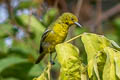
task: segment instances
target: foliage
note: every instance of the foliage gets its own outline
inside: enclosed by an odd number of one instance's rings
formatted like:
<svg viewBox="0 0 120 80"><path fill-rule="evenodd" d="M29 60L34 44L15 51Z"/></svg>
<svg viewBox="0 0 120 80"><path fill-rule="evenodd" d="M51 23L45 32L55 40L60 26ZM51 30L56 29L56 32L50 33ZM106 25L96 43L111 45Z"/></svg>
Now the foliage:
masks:
<svg viewBox="0 0 120 80"><path fill-rule="evenodd" d="M39 80L40 76L41 78L40 73L44 78L48 79L48 76L49 70L51 70L50 75L50 79L55 80L62 78L75 78L85 80L89 78L91 80L103 79L106 80L115 80L113 79L119 80L120 78L120 46L119 48L120 40L120 18L119 13L117 13L119 6L117 10L117 11L112 7L116 6L119 2L120 1L112 0L106 3L107 0L102 1L102 11L97 11L100 9L96 9L97 5L100 5L96 2L101 0L1 0L0 1L0 80L31 80L38 77L38 80ZM56 60L55 61L56 64L52 66L52 68L49 67L49 63L48 66L46 66L49 59L48 57L45 57L43 61L38 64L34 64L35 61L39 55L39 46L41 38L42 35L45 29L60 15L66 11L69 12L76 14L79 19L80 23L85 26L81 29L76 27L73 32L71 29L68 34L68 39L74 36L75 35L82 34L82 37L77 39L78 40L73 41L73 44L63 43L56 46L56 50L58 55ZM86 32L92 32L96 33L97 31L99 34L98 30L100 24L102 30L101 34L105 35L106 37L95 34L87 33L83 34L81 33ZM102 12L102 21L96 18L100 18L99 13L97 16L96 12ZM84 2L80 4L78 3L82 1ZM113 10L109 10L108 7L112 9ZM106 12L110 14L105 15ZM78 6L80 7L82 8L78 9ZM67 73L67 76L63 75ZM97 23L100 23L98 26ZM73 68L70 67L73 65ZM53 55L55 55L54 52ZM108 12L111 11L113 12Z"/></svg>
<svg viewBox="0 0 120 80"><path fill-rule="evenodd" d="M37 78L32 79L34 80L50 80L50 76L51 64L49 62L47 66L45 70L44 68L44 72Z"/></svg>
<svg viewBox="0 0 120 80"><path fill-rule="evenodd" d="M81 37L83 43L87 54L87 63L89 63L85 66L81 59L81 56L79 55L79 51L76 47L71 44L65 43L59 44L56 46L57 58L57 59L61 66L60 71L59 80L88 80L86 79L95 80L119 80L120 78L120 66L119 62L120 56L120 52L118 48L118 45L116 45L116 43L112 41L101 35L97 35L92 33L83 33ZM117 48L115 48L116 46Z"/></svg>
<svg viewBox="0 0 120 80"><path fill-rule="evenodd" d="M62 44L58 44L56 47L57 57L59 64L60 62L61 67L60 72L60 76L59 80L69 80L67 79L72 80L80 80L81 76L81 63L79 55L79 51L76 47L71 45L71 44L64 43Z"/></svg>
<svg viewBox="0 0 120 80"><path fill-rule="evenodd" d="M117 72L115 72L115 64L114 65L115 60L115 56L114 55L119 53L111 51L114 50L115 50L119 52L117 49L114 49L113 45L116 46L111 42L112 41L108 39L103 36L101 36L94 34L85 33L84 35L83 33L82 40L83 42L87 53L88 63L88 74L89 78L91 78L95 76L99 80L103 79L104 80L108 79L111 80L116 80L116 78L115 73L116 73L117 76ZM94 73L96 74L93 74Z"/></svg>
<svg viewBox="0 0 120 80"><path fill-rule="evenodd" d="M43 23L46 27L50 25L55 19L58 14L58 10L56 8L52 8L50 9L49 9L45 15L43 17L43 22L42 20Z"/></svg>

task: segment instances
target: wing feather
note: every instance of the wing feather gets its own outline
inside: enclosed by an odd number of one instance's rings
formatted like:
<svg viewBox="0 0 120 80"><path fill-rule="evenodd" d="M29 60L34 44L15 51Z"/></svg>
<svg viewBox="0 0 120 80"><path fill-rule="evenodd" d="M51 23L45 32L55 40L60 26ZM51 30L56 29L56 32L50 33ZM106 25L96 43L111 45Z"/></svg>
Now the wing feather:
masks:
<svg viewBox="0 0 120 80"><path fill-rule="evenodd" d="M40 45L39 53L42 53L43 51L42 43L43 43L46 37L51 30L50 29L46 29L41 38Z"/></svg>

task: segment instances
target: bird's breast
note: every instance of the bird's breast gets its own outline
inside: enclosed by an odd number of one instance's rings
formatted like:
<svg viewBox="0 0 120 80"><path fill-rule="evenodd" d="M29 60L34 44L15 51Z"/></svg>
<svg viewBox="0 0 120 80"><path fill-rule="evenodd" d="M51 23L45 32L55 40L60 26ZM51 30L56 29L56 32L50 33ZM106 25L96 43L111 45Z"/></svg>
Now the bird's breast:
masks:
<svg viewBox="0 0 120 80"><path fill-rule="evenodd" d="M53 28L53 32L58 35L62 37L63 35L63 37L67 35L68 31L68 25L64 24L55 24Z"/></svg>
<svg viewBox="0 0 120 80"><path fill-rule="evenodd" d="M44 41L43 47L47 49L48 52L53 52L54 50L55 45L56 45L63 42L64 41L66 37L68 32L68 28L67 27L63 28L64 27L58 24L56 24L53 28L48 34Z"/></svg>
<svg viewBox="0 0 120 80"><path fill-rule="evenodd" d="M64 24L60 25L62 24L56 24L53 28L52 34L53 33L56 39L56 41L55 39L56 43L60 43L64 41L67 35L68 31L68 26L66 25L62 25Z"/></svg>
<svg viewBox="0 0 120 80"><path fill-rule="evenodd" d="M65 40L67 33L65 32L61 32L61 34L57 33L54 32L54 31L50 31L52 32L48 35L50 36L52 36L48 39L52 41L49 41L53 44L57 44L63 42Z"/></svg>

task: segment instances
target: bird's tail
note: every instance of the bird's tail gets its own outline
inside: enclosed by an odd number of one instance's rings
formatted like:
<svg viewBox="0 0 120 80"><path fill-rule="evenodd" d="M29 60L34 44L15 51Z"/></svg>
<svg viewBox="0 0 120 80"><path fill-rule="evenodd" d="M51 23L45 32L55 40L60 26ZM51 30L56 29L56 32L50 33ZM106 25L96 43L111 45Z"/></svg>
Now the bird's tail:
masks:
<svg viewBox="0 0 120 80"><path fill-rule="evenodd" d="M45 54L46 53L41 53L39 57L37 59L35 63L36 64L37 64L44 58Z"/></svg>

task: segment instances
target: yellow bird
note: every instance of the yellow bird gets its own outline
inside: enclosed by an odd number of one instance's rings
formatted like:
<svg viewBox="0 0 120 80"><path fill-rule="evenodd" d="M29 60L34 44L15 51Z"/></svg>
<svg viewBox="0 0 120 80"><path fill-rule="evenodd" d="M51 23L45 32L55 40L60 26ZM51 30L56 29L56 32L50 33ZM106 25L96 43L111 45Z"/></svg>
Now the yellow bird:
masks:
<svg viewBox="0 0 120 80"><path fill-rule="evenodd" d="M52 56L52 52L56 51L55 50L55 46L60 43L64 42L65 39L68 33L68 30L70 26L75 24L80 27L82 26L78 23L78 19L74 14L70 13L63 13L60 17L47 28L43 34L41 38L40 47L40 49L39 53L40 51L40 56L38 58L36 62L36 64L40 62L44 57L47 53L50 53L50 59L51 63L53 63L51 58Z"/></svg>

